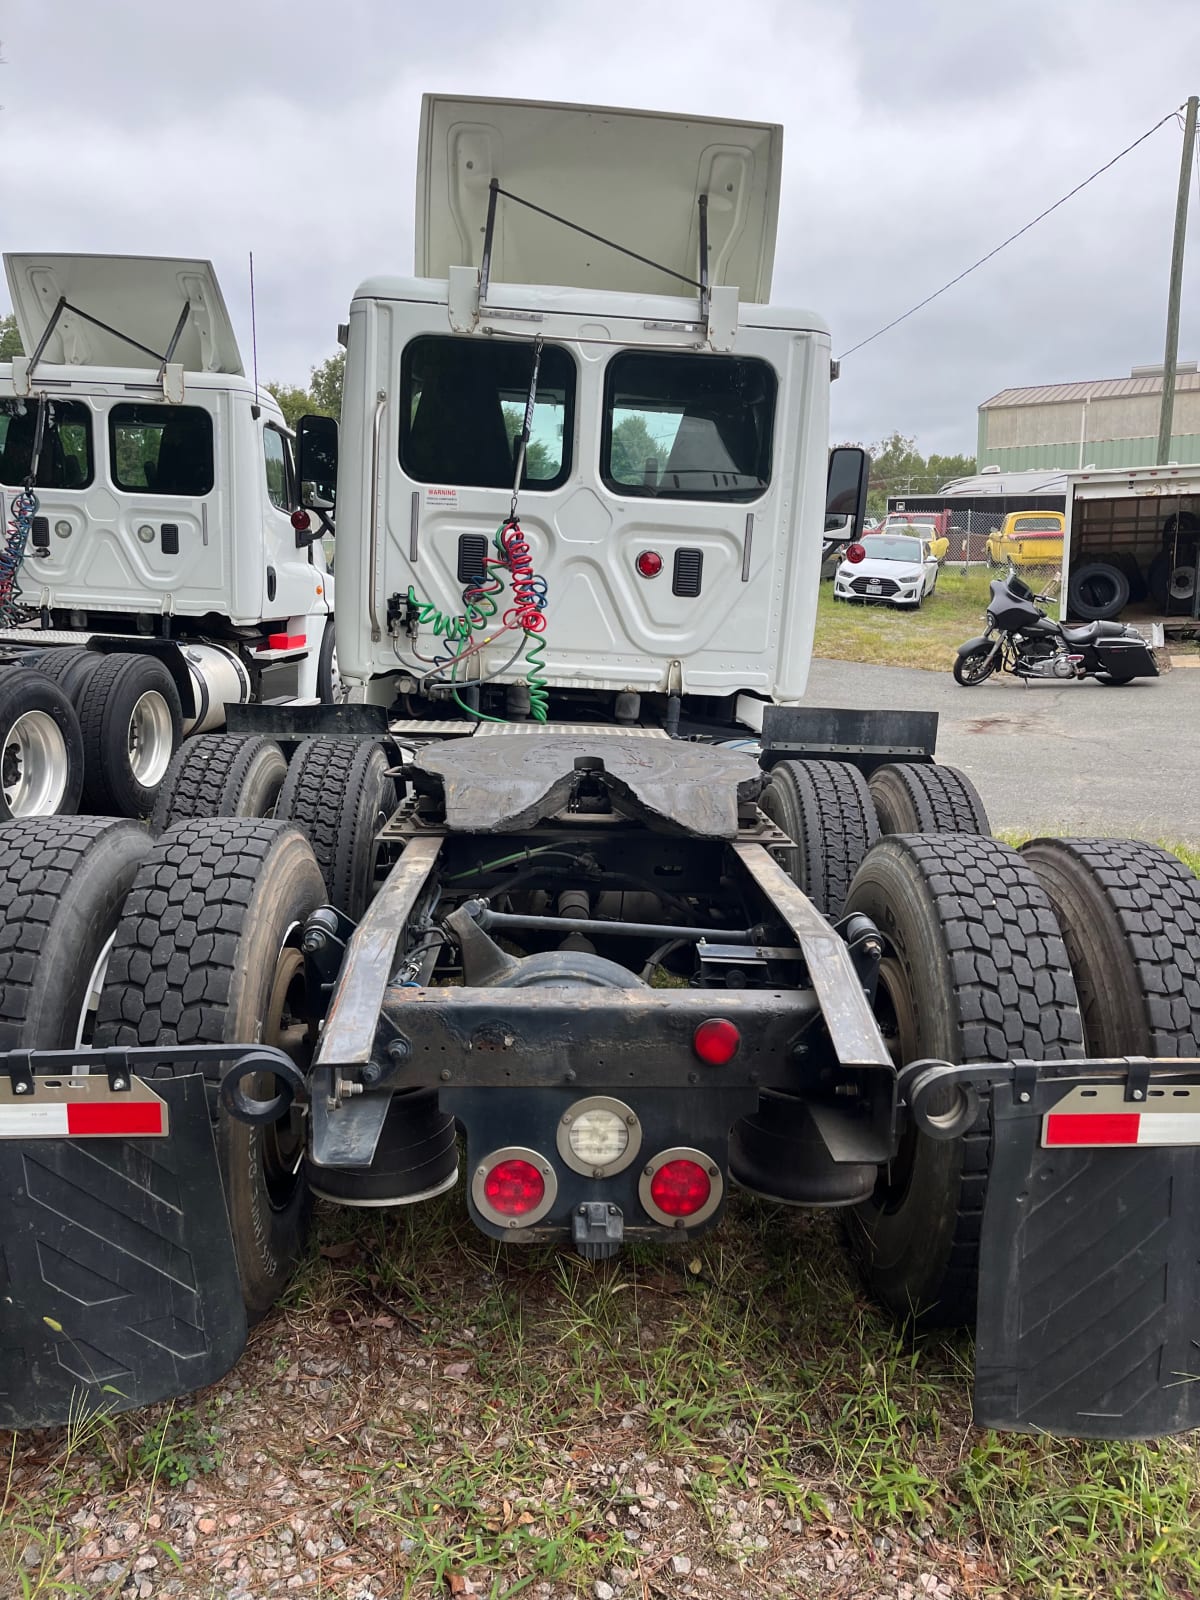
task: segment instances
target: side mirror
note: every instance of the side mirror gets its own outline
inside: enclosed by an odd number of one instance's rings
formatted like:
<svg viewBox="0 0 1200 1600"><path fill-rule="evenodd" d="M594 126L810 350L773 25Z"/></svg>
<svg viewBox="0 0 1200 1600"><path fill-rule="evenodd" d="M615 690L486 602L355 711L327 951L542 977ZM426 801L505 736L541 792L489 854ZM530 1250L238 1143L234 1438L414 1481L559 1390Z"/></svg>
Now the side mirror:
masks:
<svg viewBox="0 0 1200 1600"><path fill-rule="evenodd" d="M846 525L847 536L853 538L860 537L864 524L869 472L869 461L866 451L860 447L840 446L830 451L827 476L826 525L828 530L831 518L850 519Z"/></svg>
<svg viewBox="0 0 1200 1600"><path fill-rule="evenodd" d="M332 508L335 502L338 461L338 422L329 416L310 414L299 419L297 430L298 475L301 491L301 505L323 510Z"/></svg>

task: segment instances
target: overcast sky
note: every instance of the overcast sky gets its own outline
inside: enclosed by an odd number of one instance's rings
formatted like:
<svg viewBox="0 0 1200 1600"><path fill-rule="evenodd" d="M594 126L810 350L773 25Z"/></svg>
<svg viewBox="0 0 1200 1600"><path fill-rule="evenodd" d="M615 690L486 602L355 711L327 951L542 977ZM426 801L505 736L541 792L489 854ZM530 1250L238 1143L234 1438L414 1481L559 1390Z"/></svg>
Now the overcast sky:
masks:
<svg viewBox="0 0 1200 1600"><path fill-rule="evenodd" d="M1200 86L1200 4L1195 0L764 0L575 0L431 4L426 0L207 0L200 6L154 0L0 0L0 242L4 248L211 256L248 357L247 251L255 251L260 375L304 383L311 365L331 353L354 286L371 272L411 272L415 148L423 90L638 106L784 123L785 159L773 301L820 310L831 322L841 352L943 283L1102 164ZM1127 374L1131 365L1160 361L1181 135L1173 121L1100 180L958 288L846 362L833 392L833 437L871 441L896 429L916 435L923 450L974 451L977 403L1005 386ZM1200 204L1194 187L1179 355L1200 357Z"/></svg>

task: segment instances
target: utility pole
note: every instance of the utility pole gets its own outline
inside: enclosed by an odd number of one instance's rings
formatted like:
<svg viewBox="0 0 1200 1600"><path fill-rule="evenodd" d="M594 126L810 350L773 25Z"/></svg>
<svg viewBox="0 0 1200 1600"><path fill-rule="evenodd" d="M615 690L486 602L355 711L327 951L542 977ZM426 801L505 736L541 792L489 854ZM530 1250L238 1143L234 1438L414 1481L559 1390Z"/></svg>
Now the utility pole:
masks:
<svg viewBox="0 0 1200 1600"><path fill-rule="evenodd" d="M1179 318L1188 204L1197 126L1198 96L1190 96L1187 102L1176 216L1171 263L1163 374L1163 384L1156 464L1165 465L1170 457L1178 346Z"/></svg>

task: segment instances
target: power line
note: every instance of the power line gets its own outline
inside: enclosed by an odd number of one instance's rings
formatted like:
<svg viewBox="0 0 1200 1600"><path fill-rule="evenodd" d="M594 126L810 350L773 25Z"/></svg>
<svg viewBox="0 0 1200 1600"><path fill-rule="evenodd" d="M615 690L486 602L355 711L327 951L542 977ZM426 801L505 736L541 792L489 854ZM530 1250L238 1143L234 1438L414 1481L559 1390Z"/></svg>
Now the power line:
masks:
<svg viewBox="0 0 1200 1600"><path fill-rule="evenodd" d="M923 299L904 313L853 346L837 358L840 362L892 329L956 285L1018 239L1106 172L1168 122L1179 115L1179 110L1173 109L1158 122L1079 184L986 254L934 292Z"/></svg>

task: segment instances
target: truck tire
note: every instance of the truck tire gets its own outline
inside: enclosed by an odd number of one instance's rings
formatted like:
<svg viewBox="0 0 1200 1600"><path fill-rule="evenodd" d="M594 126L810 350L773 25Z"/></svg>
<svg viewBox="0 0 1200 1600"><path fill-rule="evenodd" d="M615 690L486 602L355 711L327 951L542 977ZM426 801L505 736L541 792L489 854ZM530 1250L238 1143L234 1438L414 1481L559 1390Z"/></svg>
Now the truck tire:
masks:
<svg viewBox="0 0 1200 1600"><path fill-rule="evenodd" d="M1080 1001L1086 1050L1096 1056L1142 1055L1171 1057L1200 1055L1200 882L1173 854L1148 844L1129 840L1040 838L1028 842L1020 852L1041 881L1062 930Z"/></svg>
<svg viewBox="0 0 1200 1600"><path fill-rule="evenodd" d="M882 834L991 834L990 821L979 793L967 777L956 768L928 763L896 763L877 767L868 781Z"/></svg>
<svg viewBox="0 0 1200 1600"><path fill-rule="evenodd" d="M922 1057L951 1062L1071 1058L1080 1055L1082 1030L1077 997L1065 946L1049 901L1034 871L1017 852L989 838L962 836L884 838L866 858L847 899L846 911L864 913L877 924L885 944L875 1011L899 1065ZM910 1126L870 1200L855 1208L848 1219L850 1241L873 1292L898 1317L928 1325L966 1324L974 1319L981 1220L989 1167L990 1139L985 1108L975 1127L955 1142L933 1141Z"/></svg>
<svg viewBox="0 0 1200 1600"><path fill-rule="evenodd" d="M116 819L51 817L13 821L0 828L0 1050L64 1048L89 1041L91 1005L103 976L105 960L126 897L152 840L136 822Z"/></svg>
<svg viewBox="0 0 1200 1600"><path fill-rule="evenodd" d="M320 874L307 841L294 827L262 819L218 818L185 822L156 839L137 873L113 942L94 1038L98 1046L256 1041L280 1045L306 1067L313 1031L298 1021L297 1005L305 971L299 941L306 917L325 898ZM255 1321L267 1312L283 1290L303 1249L311 1213L311 1197L302 1173L303 1121L293 1114L274 1124L251 1127L227 1117L216 1098L222 1067L206 1067L219 1163L248 1317ZM149 1078L187 1073L186 1064L158 1064Z"/></svg>
<svg viewBox="0 0 1200 1600"><path fill-rule="evenodd" d="M381 742L320 737L303 741L292 758L278 801L275 815L300 827L312 844L331 903L356 922L363 916L372 894L376 853L375 840L380 826L396 807L395 783L388 773L389 759Z"/></svg>
<svg viewBox="0 0 1200 1600"><path fill-rule="evenodd" d="M83 788L84 764L83 741L76 711L62 689L38 671L21 665L0 670L0 822L14 818L75 814Z"/></svg>
<svg viewBox="0 0 1200 1600"><path fill-rule="evenodd" d="M287 762L277 742L260 735L206 734L187 739L176 754L161 785L151 818L151 830L157 833L174 824L194 818L272 815L287 772Z"/></svg>
<svg viewBox="0 0 1200 1600"><path fill-rule="evenodd" d="M779 853L780 862L794 882L828 918L839 917L854 876L868 850L879 838L880 828L867 783L854 766L831 760L792 760L775 765L759 798L759 808L794 841L793 847Z"/></svg>
<svg viewBox="0 0 1200 1600"><path fill-rule="evenodd" d="M1130 584L1124 573L1111 563L1091 562L1082 565L1071 572L1068 587L1068 609L1071 615L1086 621L1113 619L1124 609L1130 598Z"/></svg>
<svg viewBox="0 0 1200 1600"><path fill-rule="evenodd" d="M78 704L85 751L84 807L93 813L149 817L182 735L182 712L179 692L166 666L154 657L130 653L106 655L83 683Z"/></svg>
<svg viewBox="0 0 1200 1600"><path fill-rule="evenodd" d="M61 687L78 711L79 699L83 689L93 670L98 667L105 658L102 653L82 648L65 647L43 652L31 659L29 663Z"/></svg>

